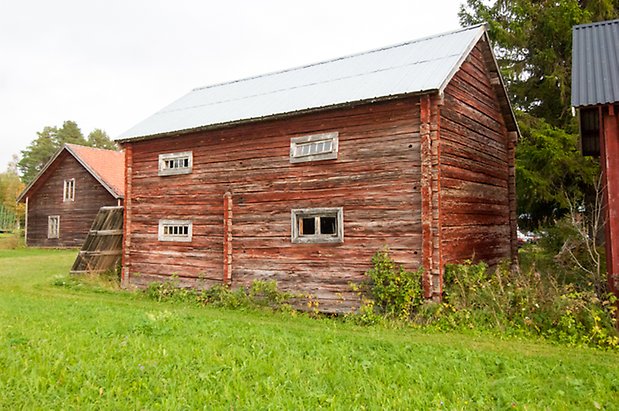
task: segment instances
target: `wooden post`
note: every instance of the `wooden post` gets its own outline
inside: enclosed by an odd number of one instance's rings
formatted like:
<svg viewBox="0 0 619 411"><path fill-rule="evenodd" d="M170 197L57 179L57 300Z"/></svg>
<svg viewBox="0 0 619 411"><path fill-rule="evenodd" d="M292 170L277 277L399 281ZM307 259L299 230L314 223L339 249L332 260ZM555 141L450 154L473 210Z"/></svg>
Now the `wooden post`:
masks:
<svg viewBox="0 0 619 411"><path fill-rule="evenodd" d="M440 301L442 296L443 280L443 271L442 240L441 236L442 230L441 199L441 172L440 149L440 113L439 106L443 104L442 97L437 95L430 100L430 128L432 178L431 182L432 200L432 223L431 227L432 239L432 262L430 298L435 301Z"/></svg>
<svg viewBox="0 0 619 411"><path fill-rule="evenodd" d="M433 219L432 166L432 145L430 129L430 99L429 95L423 95L420 99L420 143L421 165L421 215L422 237L422 265L424 269L423 284L424 294L425 298L431 298L432 294L432 273L434 269L433 260L433 251L434 247L433 243L432 226Z"/></svg>
<svg viewBox="0 0 619 411"><path fill-rule="evenodd" d="M619 116L613 105L609 105L607 110L602 111L603 126L601 140L601 160L604 183L604 197L606 208L606 248L607 270L607 278L609 290L619 297Z"/></svg>
<svg viewBox="0 0 619 411"><path fill-rule="evenodd" d="M132 146L130 143L125 145L125 194L123 220L123 235L122 258L121 286L126 289L129 285L130 268L131 224L131 208L132 184L131 180L133 161L132 150Z"/></svg>
<svg viewBox="0 0 619 411"><path fill-rule="evenodd" d="M232 205L233 207L232 195L230 192L226 192L223 197L223 230L224 228L223 236L223 283L227 285L231 285L232 275Z"/></svg>

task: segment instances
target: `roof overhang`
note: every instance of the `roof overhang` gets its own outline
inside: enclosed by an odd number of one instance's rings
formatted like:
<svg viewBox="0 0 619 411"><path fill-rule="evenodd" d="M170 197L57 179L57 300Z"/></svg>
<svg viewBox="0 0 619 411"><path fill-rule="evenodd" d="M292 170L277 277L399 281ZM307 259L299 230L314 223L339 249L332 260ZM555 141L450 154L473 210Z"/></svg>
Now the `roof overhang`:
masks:
<svg viewBox="0 0 619 411"><path fill-rule="evenodd" d="M222 123L212 124L187 129L155 134L114 140L120 144L155 139L159 138L174 137L198 132L221 129L231 127L268 121L278 120L303 115L331 110L354 107L362 105L389 101L428 94L438 94L440 89L430 89L416 92L385 96L376 98L355 101L294 111L283 113Z"/></svg>

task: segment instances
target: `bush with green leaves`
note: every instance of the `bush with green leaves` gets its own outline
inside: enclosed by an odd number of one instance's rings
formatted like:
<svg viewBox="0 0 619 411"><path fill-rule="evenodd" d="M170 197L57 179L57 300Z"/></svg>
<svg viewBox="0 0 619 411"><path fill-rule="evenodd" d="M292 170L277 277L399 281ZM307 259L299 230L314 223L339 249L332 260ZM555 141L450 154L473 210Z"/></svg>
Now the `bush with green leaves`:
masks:
<svg viewBox="0 0 619 411"><path fill-rule="evenodd" d="M421 283L422 270L411 272L407 271L400 265L393 261L386 248L377 252L372 258L372 268L365 273L370 278L357 289L371 300L370 305L373 309L369 311L376 312L390 318L409 319L417 307L424 302ZM364 315L368 315L367 308ZM368 305L367 301L364 306Z"/></svg>

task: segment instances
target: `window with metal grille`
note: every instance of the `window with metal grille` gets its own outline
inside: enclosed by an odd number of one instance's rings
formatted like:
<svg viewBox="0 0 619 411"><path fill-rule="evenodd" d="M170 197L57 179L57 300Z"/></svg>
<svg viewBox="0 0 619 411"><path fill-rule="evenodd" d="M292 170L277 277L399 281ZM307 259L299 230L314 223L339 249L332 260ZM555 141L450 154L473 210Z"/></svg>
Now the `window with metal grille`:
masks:
<svg viewBox="0 0 619 411"><path fill-rule="evenodd" d="M67 179L69 180L64 180L63 195L63 201L65 202L70 201L74 201L75 199L75 179Z"/></svg>
<svg viewBox="0 0 619 411"><path fill-rule="evenodd" d="M293 243L340 243L344 241L343 222L343 208L325 208L295 209L291 210L291 239Z"/></svg>
<svg viewBox="0 0 619 411"><path fill-rule="evenodd" d="M174 153L160 154L159 157L158 175L163 176L172 175L187 174L191 173L193 160L191 151L187 152Z"/></svg>
<svg viewBox="0 0 619 411"><path fill-rule="evenodd" d="M188 220L159 220L158 237L158 241L169 241L188 242L192 241L192 221Z"/></svg>
<svg viewBox="0 0 619 411"><path fill-rule="evenodd" d="M60 216L55 215L57 216L48 216L48 238L51 239L55 238L59 238L60 228Z"/></svg>
<svg viewBox="0 0 619 411"><path fill-rule="evenodd" d="M337 159L338 155L338 146L339 140L337 132L328 133L304 136L291 138L290 155L290 162L295 163L333 159Z"/></svg>

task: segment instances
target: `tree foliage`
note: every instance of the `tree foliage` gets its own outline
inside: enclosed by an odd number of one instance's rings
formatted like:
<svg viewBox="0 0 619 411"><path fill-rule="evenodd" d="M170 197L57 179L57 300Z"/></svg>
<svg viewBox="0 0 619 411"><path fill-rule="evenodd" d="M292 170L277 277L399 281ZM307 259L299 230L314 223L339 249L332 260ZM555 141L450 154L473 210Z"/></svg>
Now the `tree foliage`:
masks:
<svg viewBox="0 0 619 411"><path fill-rule="evenodd" d="M111 140L106 132L102 130L97 128L91 132L88 136L86 145L97 148L113 150L117 150L118 148L117 144Z"/></svg>
<svg viewBox="0 0 619 411"><path fill-rule="evenodd" d="M18 174L17 167L17 156L14 154L12 163L10 162L5 172L0 173L0 210L4 210L14 214L21 220L23 220L24 210L24 204L16 204L16 198L25 187Z"/></svg>
<svg viewBox="0 0 619 411"><path fill-rule="evenodd" d="M17 166L22 175L22 181L27 184L31 182L47 163L58 149L67 143L110 149L117 149L116 145L102 129L96 129L89 134L87 140L75 121L65 121L61 127L47 126L41 131L37 133L38 137L24 150L21 152L22 157Z"/></svg>
<svg viewBox="0 0 619 411"><path fill-rule="evenodd" d="M583 157L580 153L578 145L578 136L550 124L543 119L536 118L528 114L519 112L518 119L521 135L516 155L516 180L519 214L528 217L520 220L531 228L549 224L570 211L570 205L575 202L581 204L594 197L596 184L599 174L599 164L590 157Z"/></svg>
<svg viewBox="0 0 619 411"><path fill-rule="evenodd" d="M568 201L582 201L592 198L597 178L598 168L593 160L583 158L578 149L578 131L575 120L571 115L571 75L572 29L574 25L615 18L619 15L619 0L497 0L489 2L482 0L467 0L459 12L461 23L467 25L483 22L488 24L489 35L494 44L495 53L508 89L511 102L517 113L522 135L517 148L517 189L520 214L529 217L527 222L535 226L550 222L568 212Z"/></svg>
<svg viewBox="0 0 619 411"><path fill-rule="evenodd" d="M515 108L544 119L550 124L570 130L572 122L570 106L571 86L572 29L574 25L615 18L619 15L619 0L497 0L489 4L481 0L467 0L466 5L461 7L459 14L461 23L465 25L487 22L490 36L496 45L495 52Z"/></svg>

